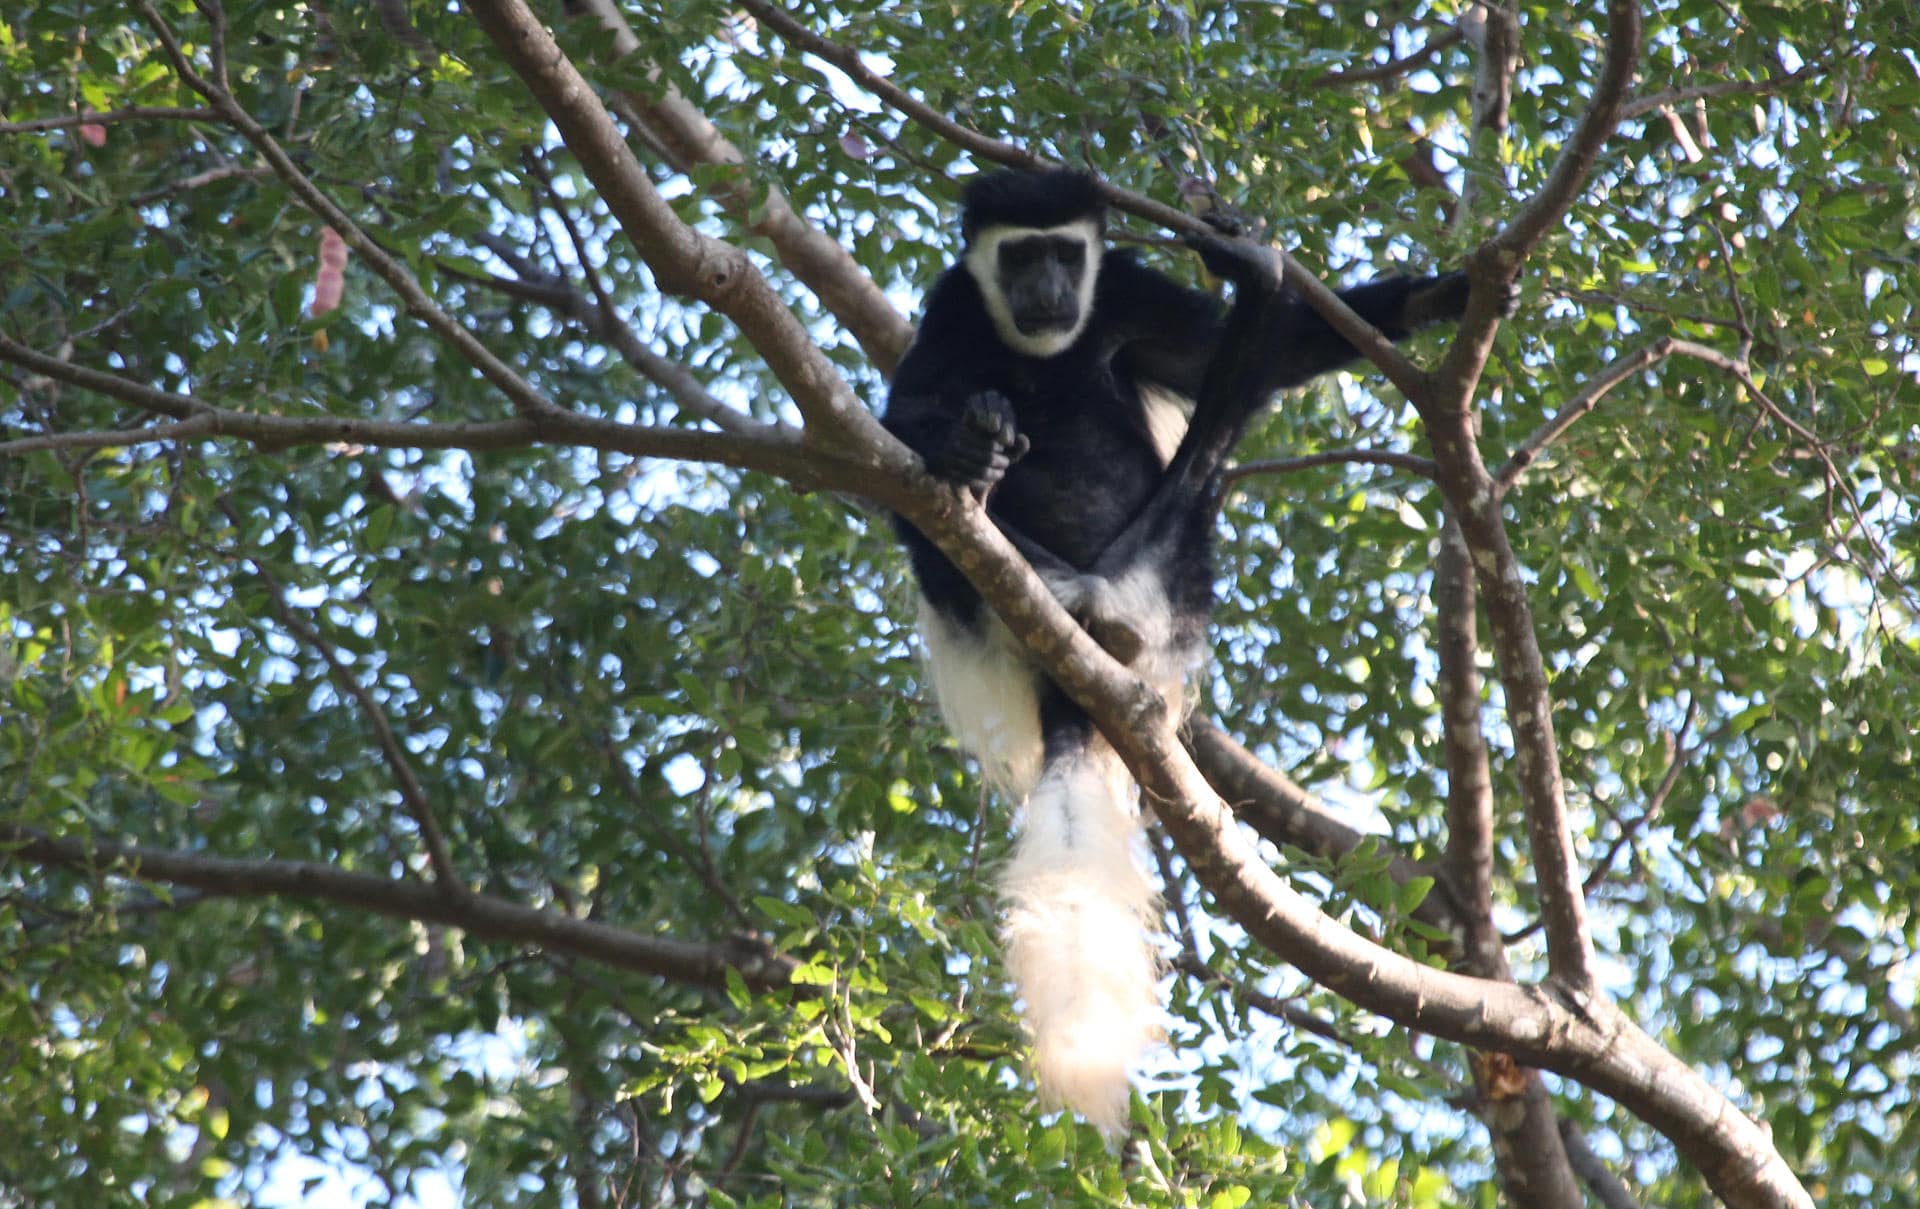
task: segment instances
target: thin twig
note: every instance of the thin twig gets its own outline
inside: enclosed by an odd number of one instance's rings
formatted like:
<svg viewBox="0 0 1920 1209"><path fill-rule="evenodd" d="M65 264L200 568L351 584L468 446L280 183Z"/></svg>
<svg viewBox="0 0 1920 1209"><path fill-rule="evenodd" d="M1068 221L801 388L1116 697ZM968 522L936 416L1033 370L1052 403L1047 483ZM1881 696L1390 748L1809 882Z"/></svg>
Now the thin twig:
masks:
<svg viewBox="0 0 1920 1209"><path fill-rule="evenodd" d="M256 560L249 560L266 589L275 615L301 641L320 655L334 684L358 704L395 779L405 805L419 831L436 883L444 892L457 897L468 893L455 868L447 842L432 806L382 706L316 626L299 615L287 602L283 585ZM239 525L238 514L228 509L228 519Z"/></svg>
<svg viewBox="0 0 1920 1209"><path fill-rule="evenodd" d="M1432 459L1418 455L1394 451L1353 448L1291 457L1242 463L1227 470L1223 475L1223 482L1230 483L1260 475L1286 474L1331 465L1345 464L1382 465L1411 472L1432 479L1438 470Z"/></svg>
<svg viewBox="0 0 1920 1209"><path fill-rule="evenodd" d="M139 120L170 120L218 123L222 116L211 109L187 107L132 107L124 109L105 111L89 111L66 116L31 119L14 122L0 122L0 135L31 133L68 129L91 125L108 125Z"/></svg>
<svg viewBox="0 0 1920 1209"><path fill-rule="evenodd" d="M399 261L387 253L299 169L268 131L249 115L220 80L225 60L216 53L214 81L202 76L195 68L170 26L165 22L151 0L138 0L138 6L181 80L210 103L215 111L250 143L294 195L325 224L333 228L350 247L399 296L408 311L456 349L460 355L507 397L517 412L526 417L563 410L498 357L467 328L437 305Z"/></svg>
<svg viewBox="0 0 1920 1209"><path fill-rule="evenodd" d="M591 261L585 237L556 189L541 157L530 152L522 158L530 173L539 181L548 199L548 208L558 217L573 249L575 258L592 294L592 307L580 307L593 334L609 342L633 370L667 390L687 415L712 422L723 430L738 431L763 425L712 396L686 368L652 351L623 319Z"/></svg>
<svg viewBox="0 0 1920 1209"><path fill-rule="evenodd" d="M1548 447L1595 407L1602 398L1621 382L1666 357L1676 350L1677 343L1672 337L1662 337L1634 352L1616 360L1600 375L1592 379L1552 417L1524 439L1492 477L1497 495L1506 493L1524 472Z"/></svg>
<svg viewBox="0 0 1920 1209"><path fill-rule="evenodd" d="M1451 27L1430 37L1423 45L1405 55L1363 68L1356 68L1326 72L1308 82L1309 87L1335 87L1392 80L1418 69L1439 52L1462 41L1464 35L1458 27Z"/></svg>

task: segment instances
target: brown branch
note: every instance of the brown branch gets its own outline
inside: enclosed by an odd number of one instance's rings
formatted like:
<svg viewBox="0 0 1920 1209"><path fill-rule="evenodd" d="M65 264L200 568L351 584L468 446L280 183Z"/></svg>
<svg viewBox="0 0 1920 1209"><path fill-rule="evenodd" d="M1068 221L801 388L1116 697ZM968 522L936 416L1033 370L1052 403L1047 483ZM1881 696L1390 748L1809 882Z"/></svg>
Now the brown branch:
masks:
<svg viewBox="0 0 1920 1209"><path fill-rule="evenodd" d="M1433 150L1429 141L1416 133L1413 144L1398 160L1401 168L1416 187L1438 194L1442 216L1449 226L1457 222L1461 213L1460 200L1433 159Z"/></svg>
<svg viewBox="0 0 1920 1209"><path fill-rule="evenodd" d="M402 798L419 831L437 887L447 895L462 896L469 890L457 873L446 839L430 802L384 709L316 626L299 616L288 604L282 584L256 560L249 560L266 588L274 614L293 635L320 655L334 684L358 704L395 779ZM238 527L240 518L229 509L227 518Z"/></svg>
<svg viewBox="0 0 1920 1209"><path fill-rule="evenodd" d="M481 895L448 896L438 887L413 880L391 879L350 872L331 865L271 859L239 859L135 845L52 837L38 830L0 824L0 860L23 860L91 875L109 875L189 887L214 895L241 898L277 897L334 903L361 912L459 927L483 940L528 944L699 987L723 989L728 969L735 970L749 986L762 990L788 989L797 961L744 937L717 944L676 940Z"/></svg>
<svg viewBox="0 0 1920 1209"><path fill-rule="evenodd" d="M1309 87L1336 87L1393 80L1420 68L1438 53L1462 41L1464 35L1459 28L1453 27L1429 37L1424 45L1405 55L1363 68L1354 68L1326 72L1307 82Z"/></svg>
<svg viewBox="0 0 1920 1209"><path fill-rule="evenodd" d="M900 113L949 142L981 158L1010 167L1039 171L1055 166L1051 162L1016 145L986 135L954 121L869 68L859 54L809 30L785 10L765 0L742 0L741 8L793 46L836 66L852 80ZM1180 211L1168 209L1168 213L1179 215Z"/></svg>
<svg viewBox="0 0 1920 1209"><path fill-rule="evenodd" d="M1604 64L1585 114L1558 157L1545 184L1496 235L1470 257L1470 264L1485 265L1507 281L1533 247L1560 221L1591 174L1602 146L1618 124L1624 97L1632 81L1640 53L1641 21L1638 0L1606 0L1608 15Z"/></svg>
<svg viewBox="0 0 1920 1209"><path fill-rule="evenodd" d="M642 457L709 462L780 474L802 489L819 486L852 491L872 474L822 451L806 449L792 429L765 426L737 433L632 425L559 410L532 417L501 421L430 423L363 420L336 416L293 417L250 413L214 407L196 399L76 365L25 346L0 331L0 360L15 363L43 376L104 395L144 410L195 424L185 435L225 436L248 440L268 449L340 443L376 447L485 451L528 447L535 444L577 444ZM67 435L85 436L82 447L98 448L182 437L179 427L166 437L155 427L125 429L125 440L115 443L106 432ZM0 445L0 452L27 452L63 435L46 434Z"/></svg>
<svg viewBox="0 0 1920 1209"><path fill-rule="evenodd" d="M789 393L807 421L809 436L831 444L857 444L864 449L880 443L880 428L806 330L753 265L743 250L704 235L685 224L655 187L603 105L549 33L520 0L474 0L467 9L554 125L636 251L649 265L662 288L704 302L734 322Z"/></svg>
<svg viewBox="0 0 1920 1209"><path fill-rule="evenodd" d="M1670 340L1671 352L1700 360L1721 369L1734 377L1767 415L1801 441L1823 467L1830 514L1832 497L1837 494L1853 518L1855 526L1866 542L1871 555L1889 575L1897 575L1897 562L1876 532L1872 523L1833 457L1831 444L1793 418L1760 387L1743 355L1730 355L1708 346L1685 340ZM1837 536L1835 540L1844 543L1844 537Z"/></svg>
<svg viewBox="0 0 1920 1209"><path fill-rule="evenodd" d="M20 438L0 443L0 457L24 455L28 453L49 450L121 448L150 443L180 441L215 435L215 425L210 417L201 415L188 420L123 429L75 431Z"/></svg>
<svg viewBox="0 0 1920 1209"><path fill-rule="evenodd" d="M609 342L632 369L669 392L685 414L709 421L724 430L735 431L764 426L714 397L687 368L654 352L622 318L589 257L587 243L574 217L557 192L541 158L529 153L523 161L545 191L549 209L559 218L591 294L591 304L569 285L563 287L569 305L566 309L595 335Z"/></svg>
<svg viewBox="0 0 1920 1209"><path fill-rule="evenodd" d="M1494 489L1497 494L1505 494L1532 463L1576 422L1594 409L1602 398L1621 382L1671 355L1675 346L1673 338L1661 338L1613 362L1521 443L1493 475Z"/></svg>
<svg viewBox="0 0 1920 1209"><path fill-rule="evenodd" d="M1638 118L1650 113L1695 101L1712 99L1724 96L1772 93L1807 78L1827 65L1824 59L1811 59L1798 69L1783 75L1752 81L1730 81L1674 89L1634 97L1623 104L1619 115L1622 120Z"/></svg>
<svg viewBox="0 0 1920 1209"><path fill-rule="evenodd" d="M625 91L619 96L648 135L682 173L697 165L715 165L735 169L708 179L706 189L746 229L769 240L781 265L814 293L824 307L842 323L882 373L890 374L912 337L912 327L846 249L795 211L782 191L677 90L670 85L659 91ZM586 13L610 35L612 59L625 59L641 47L614 0L581 0Z"/></svg>
<svg viewBox="0 0 1920 1209"><path fill-rule="evenodd" d="M1223 482L1229 484L1258 475L1285 474L1336 464L1365 464L1389 466L1431 478L1437 473L1433 460L1414 454L1391 451L1356 448L1324 452L1281 459L1263 460L1240 464L1228 469L1223 476Z"/></svg>
<svg viewBox="0 0 1920 1209"><path fill-rule="evenodd" d="M1211 787L1230 807L1236 817L1278 848L1294 847L1321 861L1332 865L1348 857L1366 840L1380 838L1353 828L1308 790L1255 757L1216 724L1195 714L1185 719L1180 739ZM1449 893L1430 893L1412 913L1412 917L1451 935L1458 934L1459 922ZM1397 886L1438 873L1433 866L1394 852L1385 871Z"/></svg>
<svg viewBox="0 0 1920 1209"><path fill-rule="evenodd" d="M1476 580L1467 544L1458 521L1448 515L1442 529L1433 578L1438 680L1448 781L1446 845L1442 863L1459 913L1462 948L1456 966L1481 978L1509 981L1513 978L1493 915L1494 807L1489 754L1484 735L1478 656ZM1547 1209L1584 1209L1584 1199L1558 1136L1554 1107L1535 1071L1499 1061L1471 1062L1480 1109L1494 1151L1496 1175L1509 1203Z"/></svg>
<svg viewBox="0 0 1920 1209"><path fill-rule="evenodd" d="M272 176L271 170L266 168L251 168L229 164L209 169L133 196L129 204L137 207L149 204L160 199L199 189L228 179L260 180Z"/></svg>
<svg viewBox="0 0 1920 1209"><path fill-rule="evenodd" d="M222 117L212 109L172 107L133 107L125 109L108 111L92 111L58 117L32 119L15 122L0 122L0 135L31 133L74 128L85 125L107 125L140 120L171 120L205 122L220 122Z"/></svg>
<svg viewBox="0 0 1920 1209"><path fill-rule="evenodd" d="M1465 538L1457 521L1449 515L1442 526L1431 592L1435 610L1435 643L1438 654L1438 690L1448 782L1447 809L1448 831L1443 863L1468 934L1468 968L1486 978L1505 965L1492 925L1494 837L1493 798L1489 756L1483 728L1478 652L1476 580Z"/></svg>
<svg viewBox="0 0 1920 1209"><path fill-rule="evenodd" d="M1670 749L1668 766L1637 817L1621 826L1621 832L1602 859L1594 862L1585 889L1589 895L1593 894L1609 873L1620 852L1627 847L1648 823L1659 816L1689 758L1698 751L1687 749L1686 739L1696 718L1698 707L1697 696L1690 694L1681 725L1676 733L1665 736Z"/></svg>
<svg viewBox="0 0 1920 1209"><path fill-rule="evenodd" d="M1641 26L1636 0L1609 0L1606 59L1587 111L1550 172L1547 182L1507 225L1467 258L1475 288L1458 332L1432 382L1431 396L1410 396L1423 421L1450 512L1459 521L1483 587L1486 610L1515 744L1515 761L1548 944L1551 977L1581 997L1593 995L1593 950L1580 891L1552 717L1552 700L1523 579L1505 528L1498 487L1480 457L1471 408L1473 393L1488 358L1499 317L1497 303L1530 250L1565 213L1590 174L1601 147L1616 125L1618 111L1638 58Z"/></svg>
<svg viewBox="0 0 1920 1209"><path fill-rule="evenodd" d="M1359 1052L1364 1048L1333 1023L1296 1004L1266 993L1211 969L1194 953L1182 953L1171 961L1172 968L1186 974L1204 984L1224 990L1245 1007L1253 1009L1349 1050Z"/></svg>
<svg viewBox="0 0 1920 1209"><path fill-rule="evenodd" d="M1587 1143L1584 1135L1572 1121L1563 1118L1559 1124L1559 1132L1569 1163L1604 1209L1641 1209L1640 1204L1622 1180L1611 1171Z"/></svg>

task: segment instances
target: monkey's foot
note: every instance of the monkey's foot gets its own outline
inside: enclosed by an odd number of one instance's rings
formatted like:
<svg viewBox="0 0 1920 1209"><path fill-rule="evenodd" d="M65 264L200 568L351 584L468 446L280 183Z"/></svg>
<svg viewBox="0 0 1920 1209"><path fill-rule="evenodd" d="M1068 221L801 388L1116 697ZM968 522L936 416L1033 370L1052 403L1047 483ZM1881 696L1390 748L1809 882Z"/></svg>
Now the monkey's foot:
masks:
<svg viewBox="0 0 1920 1209"><path fill-rule="evenodd" d="M1109 617L1090 615L1077 619L1090 636L1110 655L1123 665L1132 665L1143 653L1146 643L1141 632L1125 622Z"/></svg>

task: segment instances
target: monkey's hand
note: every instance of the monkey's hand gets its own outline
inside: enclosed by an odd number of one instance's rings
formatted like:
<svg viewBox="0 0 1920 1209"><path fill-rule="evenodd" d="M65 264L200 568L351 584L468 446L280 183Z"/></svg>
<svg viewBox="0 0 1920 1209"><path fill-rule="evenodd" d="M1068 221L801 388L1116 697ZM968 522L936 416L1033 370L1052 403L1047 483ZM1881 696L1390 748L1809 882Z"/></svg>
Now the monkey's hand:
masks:
<svg viewBox="0 0 1920 1209"><path fill-rule="evenodd" d="M1003 394L989 389L968 398L942 446L925 460L934 475L963 487L982 499L1003 478L1010 466L1029 450L1028 438L1017 432L1012 404Z"/></svg>
<svg viewBox="0 0 1920 1209"><path fill-rule="evenodd" d="M1430 279L1415 287L1407 296L1404 312L1404 320L1409 331L1438 323L1459 321L1465 311L1471 291L1470 281L1465 271L1457 270ZM1499 300L1498 314L1503 318L1510 318L1516 312L1519 299L1518 282L1506 282Z"/></svg>
<svg viewBox="0 0 1920 1209"><path fill-rule="evenodd" d="M1277 295L1282 289L1282 261L1264 245L1245 239L1191 234L1184 237L1184 242L1200 256L1206 268L1213 276L1233 283L1237 289Z"/></svg>

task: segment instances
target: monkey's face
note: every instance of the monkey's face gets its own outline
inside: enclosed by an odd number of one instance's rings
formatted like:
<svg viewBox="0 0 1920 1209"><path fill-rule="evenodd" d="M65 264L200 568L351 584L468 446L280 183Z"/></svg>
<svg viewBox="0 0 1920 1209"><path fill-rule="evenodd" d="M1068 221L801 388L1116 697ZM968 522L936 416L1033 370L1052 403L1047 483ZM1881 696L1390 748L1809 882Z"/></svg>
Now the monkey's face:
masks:
<svg viewBox="0 0 1920 1209"><path fill-rule="evenodd" d="M1081 311L1080 286L1086 271L1088 252L1085 242L1072 235L1033 235L1000 243L996 268L1014 325L1023 335L1034 336L1073 329L1079 325Z"/></svg>
<svg viewBox="0 0 1920 1209"><path fill-rule="evenodd" d="M1071 346L1084 328L1091 312L1099 259L1098 228L1092 221L1084 221L1051 228L997 227L981 232L967 252L966 264L979 287L1000 339L1017 352L1036 357L1052 357Z"/></svg>

